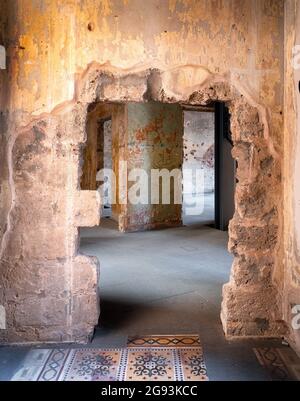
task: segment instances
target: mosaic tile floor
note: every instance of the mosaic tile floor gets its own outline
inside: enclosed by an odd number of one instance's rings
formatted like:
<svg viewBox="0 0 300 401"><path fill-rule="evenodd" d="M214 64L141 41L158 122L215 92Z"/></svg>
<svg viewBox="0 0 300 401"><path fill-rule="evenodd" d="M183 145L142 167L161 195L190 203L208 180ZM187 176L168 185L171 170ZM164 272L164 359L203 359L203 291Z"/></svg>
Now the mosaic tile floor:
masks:
<svg viewBox="0 0 300 401"><path fill-rule="evenodd" d="M255 348L254 351L260 364L267 370L269 376L272 381L300 381L300 360L294 352L289 348Z"/></svg>
<svg viewBox="0 0 300 401"><path fill-rule="evenodd" d="M198 336L160 336L130 337L126 348L106 349L95 348L91 349L86 348L78 349L37 349L31 350L25 359L21 369L13 376L12 381L207 381L208 378L201 345Z"/></svg>

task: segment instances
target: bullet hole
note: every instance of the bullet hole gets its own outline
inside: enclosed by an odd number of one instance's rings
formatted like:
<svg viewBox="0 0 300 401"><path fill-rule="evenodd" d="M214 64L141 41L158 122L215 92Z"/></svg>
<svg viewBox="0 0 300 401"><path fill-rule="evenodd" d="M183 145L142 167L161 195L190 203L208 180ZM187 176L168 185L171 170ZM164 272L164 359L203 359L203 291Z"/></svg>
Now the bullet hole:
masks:
<svg viewBox="0 0 300 401"><path fill-rule="evenodd" d="M89 31L93 31L94 29L94 25L91 21L90 24L89 22L87 27Z"/></svg>
<svg viewBox="0 0 300 401"><path fill-rule="evenodd" d="M21 50L25 50L25 47L21 46L19 46L20 51Z"/></svg>

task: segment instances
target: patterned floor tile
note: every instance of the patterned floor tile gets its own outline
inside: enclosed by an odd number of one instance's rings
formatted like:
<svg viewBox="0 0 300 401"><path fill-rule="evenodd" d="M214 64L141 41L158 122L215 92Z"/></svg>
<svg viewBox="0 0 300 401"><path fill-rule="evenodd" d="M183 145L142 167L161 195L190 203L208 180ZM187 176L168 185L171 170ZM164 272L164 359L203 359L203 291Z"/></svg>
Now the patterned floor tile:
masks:
<svg viewBox="0 0 300 401"><path fill-rule="evenodd" d="M122 350L118 349L113 350L107 349L108 350L90 349L82 349L80 350L73 350L67 362L66 368L62 374L60 380L65 381L118 381L122 356Z"/></svg>
<svg viewBox="0 0 300 401"><path fill-rule="evenodd" d="M44 365L44 366L37 379L37 381L57 381L65 365L67 359L70 353L70 350L66 349L55 349L51 351L49 356L47 360Z"/></svg>
<svg viewBox="0 0 300 401"><path fill-rule="evenodd" d="M148 347L146 346L153 347L200 347L200 340L198 335L178 335L174 336L164 335L152 335L150 336L141 336L129 337L127 347Z"/></svg>
<svg viewBox="0 0 300 401"><path fill-rule="evenodd" d="M180 357L180 365L182 369L183 377L183 381L208 381L206 366L203 357L202 348L192 348L190 349L182 349L178 350Z"/></svg>
<svg viewBox="0 0 300 401"><path fill-rule="evenodd" d="M202 350L198 336L184 336L158 336L136 337L129 341L129 346L125 348L107 349L100 348L64 349L47 349L31 350L24 361L22 367L13 378L14 381L131 381L197 381L208 380L206 369L203 359Z"/></svg>
<svg viewBox="0 0 300 401"><path fill-rule="evenodd" d="M207 381L208 378L204 361L201 347L181 348L170 348L172 347L160 348L156 347L152 348L148 347L144 348L139 347L137 348L127 348L127 362L125 376L125 381Z"/></svg>
<svg viewBox="0 0 300 401"><path fill-rule="evenodd" d="M300 372L300 366L298 357L294 354L292 350L288 349L274 348L255 348L254 351L260 363L268 372L271 380L276 381L290 381L297 380L297 373Z"/></svg>
<svg viewBox="0 0 300 401"><path fill-rule="evenodd" d="M145 348L128 348L127 363L125 377L125 381L172 381L176 380L176 376L175 365L176 357L173 349Z"/></svg>
<svg viewBox="0 0 300 401"><path fill-rule="evenodd" d="M300 359L294 351L290 348L286 347L287 348L278 348L277 351L291 375L295 380L300 381Z"/></svg>

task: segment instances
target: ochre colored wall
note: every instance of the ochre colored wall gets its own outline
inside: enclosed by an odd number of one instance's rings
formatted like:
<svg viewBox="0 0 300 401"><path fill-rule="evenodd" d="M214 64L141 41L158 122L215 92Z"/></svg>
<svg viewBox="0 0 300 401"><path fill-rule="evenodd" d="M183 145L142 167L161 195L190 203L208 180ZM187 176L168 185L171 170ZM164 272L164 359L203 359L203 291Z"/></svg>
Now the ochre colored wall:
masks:
<svg viewBox="0 0 300 401"><path fill-rule="evenodd" d="M259 163L264 153L273 155L263 166L266 170L276 164L276 183L280 178L279 170L283 152L283 111L284 43L283 0L131 0L33 0L3 0L0 4L0 39L7 48L9 69L0 72L1 135L0 174L1 186L0 221L1 282L0 303L7 309L7 330L0 332L2 341L83 341L87 339L97 321L99 310L97 302L97 261L78 254L78 227L98 224L98 217L95 212L99 203L95 191L80 191L79 180L80 143L84 140L86 102L92 103L95 99L84 95L91 92L96 83L95 96L105 100L141 100L141 92L153 99L151 92L161 87L167 89L160 96L163 101L179 100L188 102L190 95L198 91L204 96L215 98L216 86L201 92L203 86L213 78L228 83L219 90L225 100L229 91L234 92L234 104L238 106L237 93L247 100L249 116L242 121L255 120L253 125L240 123L241 110L235 110L234 124L249 129L245 134L246 141L235 152L240 154L249 149L249 165ZM276 203L278 210L270 216L279 226L280 237L271 238L277 258L272 270L272 279L283 296L283 206L281 192L272 193L271 204ZM230 310L224 309L223 322L231 312L231 333L243 335L257 333L256 317L260 314L260 308L253 310L250 331L238 322L246 318L239 306L246 303L247 291L241 286L237 303L235 289L230 289ZM263 152L256 156L257 148L251 142L251 130L257 131L259 124L264 124ZM142 74L149 69L160 69L159 82L153 81L147 93ZM93 81L87 71L90 64L107 73L103 75L104 81ZM122 78L122 85L115 85L110 74ZM259 322L264 321L268 311L263 311L263 319L258 316ZM256 292L248 304L257 302ZM138 78L132 79L129 73L136 73ZM268 297L274 299L274 292L269 291ZM251 177L252 170L243 171ZM248 229L243 228L246 240ZM261 121L256 117L259 109ZM117 148L122 152L122 142ZM246 223L251 226L251 217Z"/></svg>
<svg viewBox="0 0 300 401"><path fill-rule="evenodd" d="M175 95L183 87L190 88L196 81L199 85L211 74L227 74L229 79L247 91L255 101L267 107L269 115L270 136L274 141L276 148L280 153L282 136L283 76L283 0L277 0L149 0L141 4L141 0L84 0L79 3L75 0L63 2L59 0L12 1L2 0L1 5L1 37L8 50L8 71L0 71L2 112L17 111L14 121L18 126L26 125L35 117L51 111L74 97L75 74L82 74L90 63L95 62L112 71L139 71L149 67L171 71L166 78ZM8 173L5 164L1 168L3 179L0 235L4 230L5 218L10 206L10 192L8 188ZM179 66L185 66L180 72L171 70ZM2 137L3 150L6 139ZM1 126L8 125L6 119Z"/></svg>
<svg viewBox="0 0 300 401"><path fill-rule="evenodd" d="M178 76L173 85L175 89L184 80L193 79L196 73L199 84L209 73L229 73L246 87L253 97L276 112L280 112L282 104L283 32L283 0L150 0L143 2L139 0L84 0L79 3L75 0L63 1L58 0L12 1L4 0L8 7L10 29L4 32L9 36L9 46L11 78L12 105L16 108L36 115L49 111L61 103L74 97L74 74L84 71L89 63L93 61L110 68L131 69L159 68L165 70L181 65L189 66L189 76ZM196 66L202 66L204 71L198 72Z"/></svg>

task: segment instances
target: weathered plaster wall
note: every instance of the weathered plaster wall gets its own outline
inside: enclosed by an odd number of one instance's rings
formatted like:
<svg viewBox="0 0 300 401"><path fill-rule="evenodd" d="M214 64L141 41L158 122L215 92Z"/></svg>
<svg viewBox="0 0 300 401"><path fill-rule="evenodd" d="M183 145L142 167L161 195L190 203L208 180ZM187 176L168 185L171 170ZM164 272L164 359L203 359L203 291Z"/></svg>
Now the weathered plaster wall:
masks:
<svg viewBox="0 0 300 401"><path fill-rule="evenodd" d="M284 155L284 233L285 263L283 295L284 305L284 316L290 329L289 340L300 354L300 240L300 232L299 228L300 220L300 190L299 192L300 172L300 100L298 87L300 79L300 64L299 51L293 55L293 47L300 44L300 1L296 0L288 0L285 4L285 56L286 60L285 69L285 104ZM296 68L293 68L293 56L298 56L294 59Z"/></svg>
<svg viewBox="0 0 300 401"><path fill-rule="evenodd" d="M74 97L74 74L85 70L87 65L94 61L107 67L124 69L159 68L164 70L185 64L187 73L181 72L175 77L171 76L174 91L183 84L188 88L191 80L201 82L211 73L230 73L244 85L255 98L276 112L282 101L282 82L283 0L225 0L221 1L209 0L150 0L141 6L140 0L90 0L62 2L58 0L12 1L5 0L10 16L10 37L9 48L14 60L14 75L11 83L15 107L37 115L51 110L61 103ZM49 76L49 81L43 78Z"/></svg>
<svg viewBox="0 0 300 401"><path fill-rule="evenodd" d="M1 231L0 305L4 305L7 313L7 330L0 330L1 341L78 341L87 339L98 319L97 263L94 259L78 255L78 227L98 224L99 201L95 191L80 191L80 168L81 147L85 139L87 105L97 100L141 101L146 99L206 103L205 99L231 101L236 145L235 155L244 169L239 171L240 186L237 190L237 213L231 228L231 249L236 258L230 285L225 288L222 318L227 335L266 335L282 333L280 302L277 290L282 280L282 252L281 245L282 211L280 184L283 118L283 0L168 0L150 0L142 3L138 0L87 0L62 2L58 0L11 1L3 0L1 4L0 31L9 55L7 71L0 71L0 82L5 91L0 93L2 109L6 113L1 135L1 145L6 157L0 159L1 189ZM259 257L255 256L257 242L260 242ZM266 186L262 182L267 177Z"/></svg>
<svg viewBox="0 0 300 401"><path fill-rule="evenodd" d="M183 191L188 194L193 193L190 191L195 191L196 186L195 181L195 169L201 169L204 175L204 186L198 190L205 193L214 192L215 183L214 182L214 134L214 113L212 112L184 111L184 161L183 168L192 170L194 179L184 183Z"/></svg>
<svg viewBox="0 0 300 401"><path fill-rule="evenodd" d="M155 169L159 170L166 169L170 172L174 169L181 170L183 160L183 113L181 107L176 104L165 104L154 102L141 104L133 103L126 104L127 114L127 130L126 159L127 163L128 173L134 169L141 169L148 174L148 199L147 204L142 204L132 205L129 201L120 226L124 231L133 231L158 228L163 227L180 226L182 224L181 217L181 204L174 204L174 185L172 179L170 187L170 204L162 204L162 191L160 188L160 199L159 204L151 204L151 169ZM128 183L128 190L129 192L135 183L129 180Z"/></svg>

